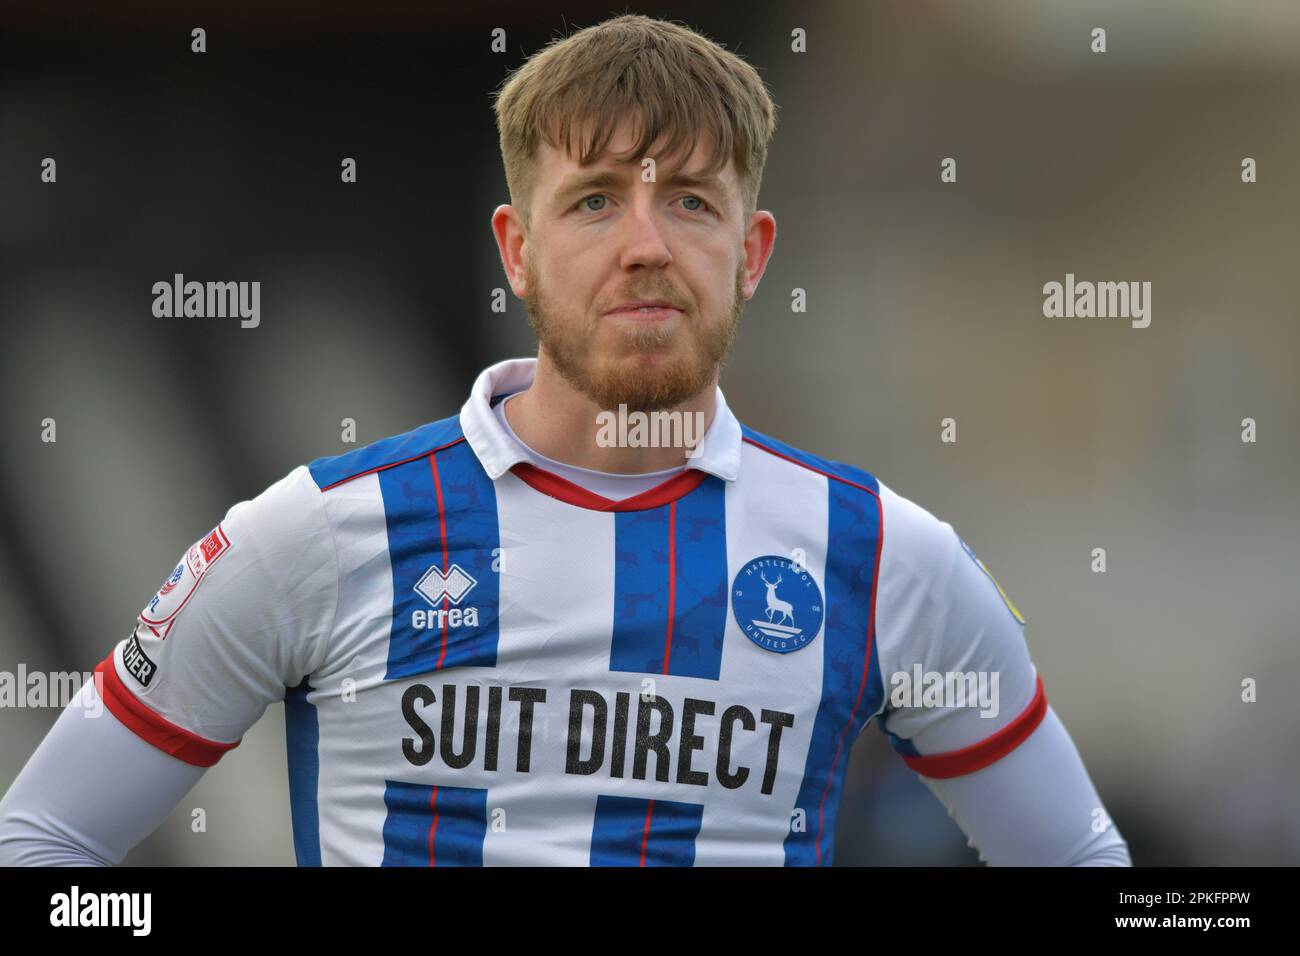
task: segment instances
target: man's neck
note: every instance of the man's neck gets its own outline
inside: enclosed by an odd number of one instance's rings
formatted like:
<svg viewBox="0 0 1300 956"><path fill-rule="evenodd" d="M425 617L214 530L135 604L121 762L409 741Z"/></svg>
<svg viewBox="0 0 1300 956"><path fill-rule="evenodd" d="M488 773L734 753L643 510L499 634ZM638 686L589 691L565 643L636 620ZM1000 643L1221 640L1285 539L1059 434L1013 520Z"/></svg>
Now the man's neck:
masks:
<svg viewBox="0 0 1300 956"><path fill-rule="evenodd" d="M608 473L635 474L662 470L689 463L684 447L651 447L618 441L608 445L602 444L600 408L563 378L543 352L539 356L534 380L531 386L508 402L505 408L506 418L519 439L541 455L575 466ZM701 393L667 411L678 413L689 430L674 430L678 434L692 435L697 443L711 425L716 411L716 376ZM616 422L603 434L619 436ZM647 438L652 433L648 424L645 431ZM693 427L697 421L703 424L697 429Z"/></svg>

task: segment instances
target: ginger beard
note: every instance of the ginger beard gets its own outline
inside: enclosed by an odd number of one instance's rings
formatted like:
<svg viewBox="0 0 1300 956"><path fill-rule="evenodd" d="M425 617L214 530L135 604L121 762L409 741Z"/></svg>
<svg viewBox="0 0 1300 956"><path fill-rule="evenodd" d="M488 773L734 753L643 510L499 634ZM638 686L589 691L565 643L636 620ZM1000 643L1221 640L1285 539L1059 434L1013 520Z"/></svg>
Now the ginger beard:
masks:
<svg viewBox="0 0 1300 956"><path fill-rule="evenodd" d="M544 286L530 256L524 267L528 292L523 298L531 325L548 357L565 380L603 410L616 411L621 404L631 411L655 411L673 408L700 394L707 387L734 340L743 304L744 259L740 262L735 277L732 301L726 317L702 316L693 311L682 311L679 329L675 323L638 325L620 323L618 330L601 329L603 310L581 322L560 313ZM632 290L621 299L661 299L685 305L675 289L665 283L651 284ZM618 343L606 352L600 350L598 339L611 335Z"/></svg>

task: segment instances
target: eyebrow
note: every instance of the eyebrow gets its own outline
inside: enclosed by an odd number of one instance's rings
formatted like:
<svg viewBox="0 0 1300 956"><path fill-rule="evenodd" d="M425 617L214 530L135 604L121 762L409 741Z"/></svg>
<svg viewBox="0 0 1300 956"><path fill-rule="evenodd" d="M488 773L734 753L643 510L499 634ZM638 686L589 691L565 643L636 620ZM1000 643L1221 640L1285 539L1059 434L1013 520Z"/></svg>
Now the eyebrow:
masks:
<svg viewBox="0 0 1300 956"><path fill-rule="evenodd" d="M579 193L623 185L627 174L611 169L604 169L578 175L561 184L555 195L556 206L566 205L569 197L576 198ZM716 174L695 173L685 173L678 171L663 179L657 180L657 184L667 186L684 186L712 192L725 199L729 194L725 184Z"/></svg>

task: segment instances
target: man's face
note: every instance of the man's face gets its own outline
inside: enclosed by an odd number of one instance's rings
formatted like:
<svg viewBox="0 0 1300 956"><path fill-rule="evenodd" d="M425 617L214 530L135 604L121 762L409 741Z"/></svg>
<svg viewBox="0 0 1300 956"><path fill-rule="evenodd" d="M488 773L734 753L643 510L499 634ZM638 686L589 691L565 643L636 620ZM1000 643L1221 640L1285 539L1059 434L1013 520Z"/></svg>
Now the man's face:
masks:
<svg viewBox="0 0 1300 956"><path fill-rule="evenodd" d="M713 177L695 181L707 161L706 144L697 143L687 161L652 154L656 182L644 182L640 158L620 164L610 159L634 146L634 130L626 123L618 129L605 156L586 167L544 142L540 148L530 227L519 248L523 282L511 281L524 301L544 354L570 384L604 410L621 405L645 411L670 408L698 395L715 382L717 371L733 340L744 300L752 296L770 251L774 227L769 213L754 213L762 226L744 222L739 182L732 162ZM665 303L672 308L643 313L619 309L639 299Z"/></svg>

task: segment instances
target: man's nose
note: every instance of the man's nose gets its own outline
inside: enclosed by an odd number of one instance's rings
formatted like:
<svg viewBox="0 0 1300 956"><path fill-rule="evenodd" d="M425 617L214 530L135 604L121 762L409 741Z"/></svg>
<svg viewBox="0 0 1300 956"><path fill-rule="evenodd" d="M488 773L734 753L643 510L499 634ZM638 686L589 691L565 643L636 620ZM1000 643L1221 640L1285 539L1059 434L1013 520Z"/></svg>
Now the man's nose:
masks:
<svg viewBox="0 0 1300 956"><path fill-rule="evenodd" d="M621 263L624 269L639 265L653 268L660 268L672 261L672 256L665 239L658 213L651 198L638 196L632 202L620 225Z"/></svg>

